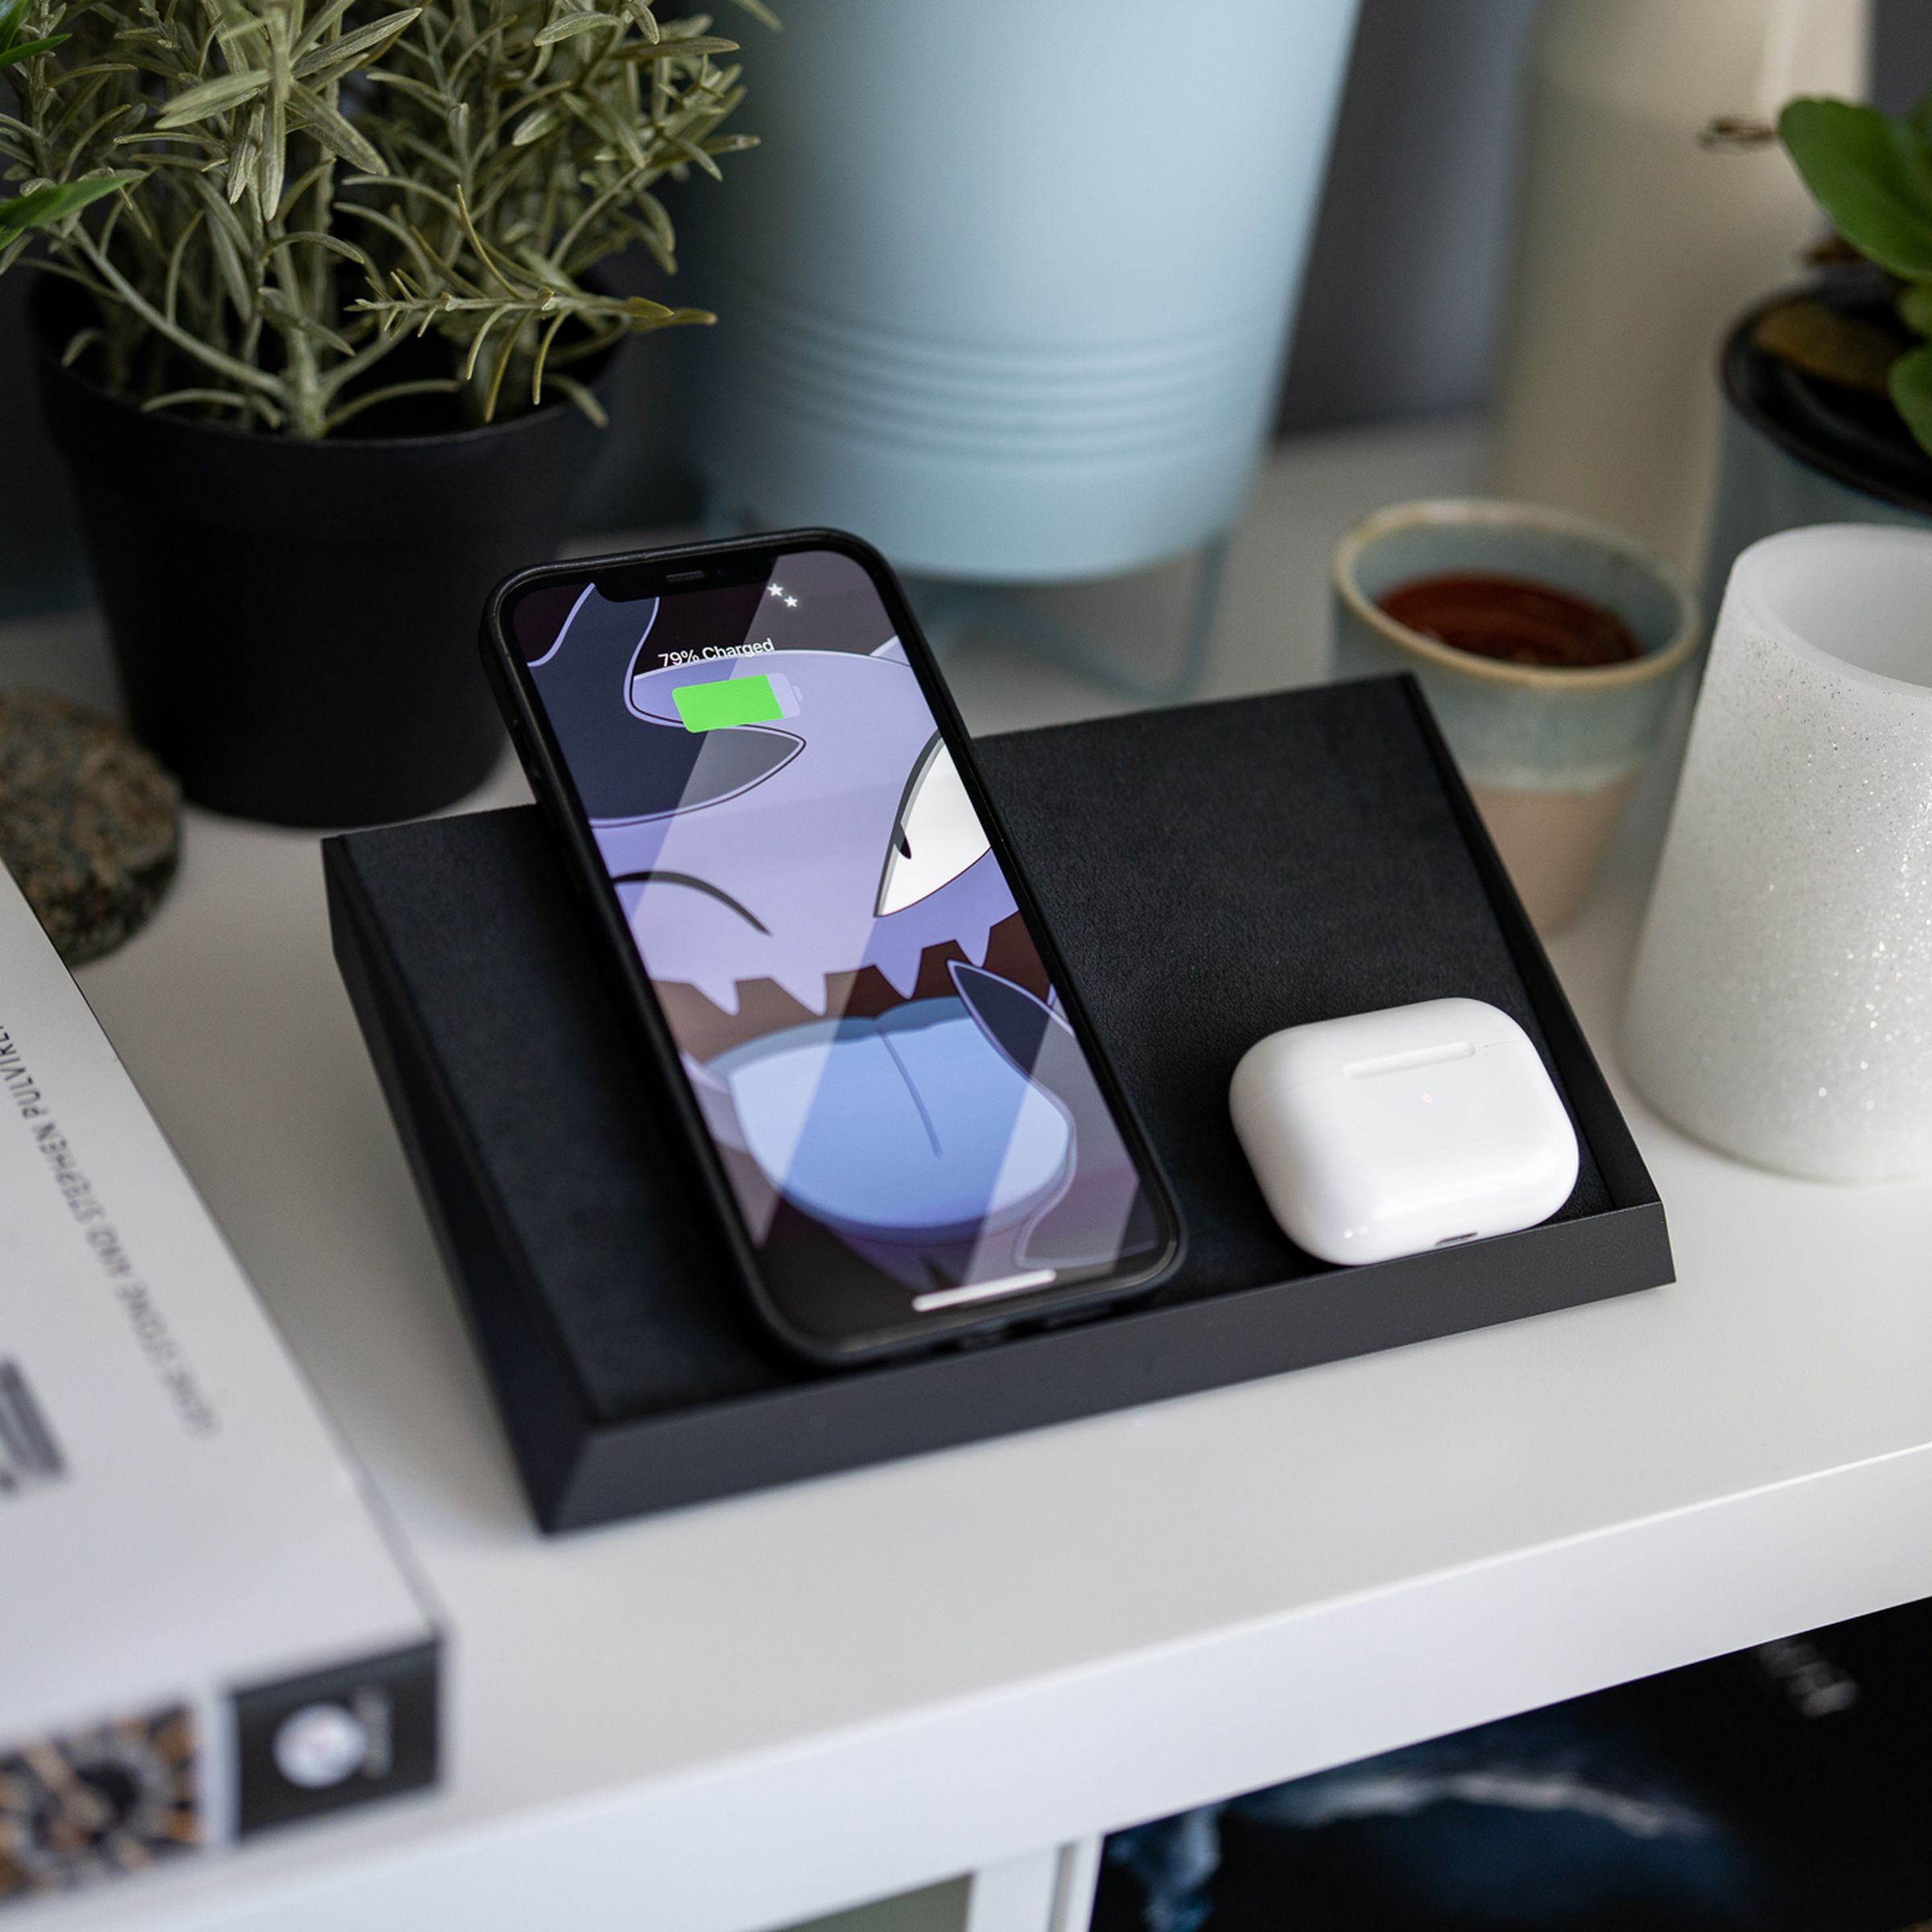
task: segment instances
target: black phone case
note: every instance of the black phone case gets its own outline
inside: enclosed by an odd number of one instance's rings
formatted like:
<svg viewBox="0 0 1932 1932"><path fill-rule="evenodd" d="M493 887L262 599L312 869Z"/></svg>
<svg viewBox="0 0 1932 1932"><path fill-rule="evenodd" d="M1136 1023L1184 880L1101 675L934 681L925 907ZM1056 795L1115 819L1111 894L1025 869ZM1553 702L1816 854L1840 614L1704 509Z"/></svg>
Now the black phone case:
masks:
<svg viewBox="0 0 1932 1932"><path fill-rule="evenodd" d="M980 772L971 741L910 605L887 562L869 545L843 531L809 528L572 560L520 571L496 586L486 604L481 635L485 665L515 747L572 883L592 917L603 964L650 1060L687 1149L693 1179L704 1191L745 1290L767 1327L790 1350L823 1367L852 1366L972 1340L987 1339L1099 1313L1152 1290L1182 1261L1185 1238L1170 1183L1090 1020ZM584 811L547 718L531 694L524 662L505 618L513 600L542 583L717 564L815 548L844 554L864 568L883 602L1071 1026L1141 1177L1164 1239L1158 1259L1124 1276L1014 1298L996 1307L916 1318L916 1325L828 1347L791 1321L768 1286L725 1172L681 1065L677 1047L601 861Z"/></svg>

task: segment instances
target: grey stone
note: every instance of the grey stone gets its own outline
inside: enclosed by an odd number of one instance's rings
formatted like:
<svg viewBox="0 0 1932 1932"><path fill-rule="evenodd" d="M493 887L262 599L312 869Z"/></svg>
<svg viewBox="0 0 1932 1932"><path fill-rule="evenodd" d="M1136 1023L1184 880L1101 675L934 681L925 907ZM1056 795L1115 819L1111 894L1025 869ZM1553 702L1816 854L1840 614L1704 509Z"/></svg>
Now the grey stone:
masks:
<svg viewBox="0 0 1932 1932"><path fill-rule="evenodd" d="M174 873L180 852L180 786L147 750L118 726L64 700L35 691L0 691L0 856L70 967L97 957L120 945L147 921Z"/></svg>

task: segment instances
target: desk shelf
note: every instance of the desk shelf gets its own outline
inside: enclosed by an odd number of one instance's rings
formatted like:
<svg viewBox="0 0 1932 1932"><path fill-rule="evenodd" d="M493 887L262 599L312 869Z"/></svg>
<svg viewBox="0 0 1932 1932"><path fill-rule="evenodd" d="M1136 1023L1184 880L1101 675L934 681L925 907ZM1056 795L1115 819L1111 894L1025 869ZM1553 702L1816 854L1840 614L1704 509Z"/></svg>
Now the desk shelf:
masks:
<svg viewBox="0 0 1932 1932"><path fill-rule="evenodd" d="M35 1924L159 1932L417 1932L433 1926L751 1932L1806 1627L1932 1593L1932 1186L1832 1188L1758 1173L1687 1142L1618 1091L1669 1212L1680 1281L1673 1288L548 1543L531 1526L332 960L314 840L191 814L182 876L153 928L81 977L102 1022L394 1513L452 1626L450 1781L442 1794L43 1909ZM1328 544L1377 503L1472 486L1480 447L1471 430L1360 433L1289 448L1269 471L1236 546L1212 691L1229 696L1319 675ZM1615 1084L1615 1013L1661 814L1654 795L1634 819L1605 890L1552 954ZM990 730L1119 708L1064 675L968 642L953 675L974 728ZM0 675L98 696L105 671L91 620L64 619L0 630ZM507 769L473 806L523 795Z"/></svg>

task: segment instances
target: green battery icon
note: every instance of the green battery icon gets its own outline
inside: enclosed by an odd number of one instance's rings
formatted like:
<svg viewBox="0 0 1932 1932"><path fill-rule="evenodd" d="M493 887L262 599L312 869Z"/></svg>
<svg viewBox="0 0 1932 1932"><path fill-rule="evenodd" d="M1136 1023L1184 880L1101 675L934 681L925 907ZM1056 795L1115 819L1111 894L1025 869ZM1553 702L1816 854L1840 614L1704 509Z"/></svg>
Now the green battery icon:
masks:
<svg viewBox="0 0 1932 1932"><path fill-rule="evenodd" d="M739 676L675 687L671 696L686 730L692 733L773 721L797 713L797 694L787 679L762 674Z"/></svg>

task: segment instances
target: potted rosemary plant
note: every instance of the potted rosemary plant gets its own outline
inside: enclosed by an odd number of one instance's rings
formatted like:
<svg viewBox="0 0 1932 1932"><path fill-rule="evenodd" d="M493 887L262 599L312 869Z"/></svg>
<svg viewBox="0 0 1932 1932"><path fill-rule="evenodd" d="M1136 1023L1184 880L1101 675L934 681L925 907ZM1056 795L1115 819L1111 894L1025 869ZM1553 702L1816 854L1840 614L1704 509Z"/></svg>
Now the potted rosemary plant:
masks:
<svg viewBox="0 0 1932 1932"><path fill-rule="evenodd" d="M600 287L597 265L633 242L674 268L673 227L654 188L665 175L706 173L745 138L720 130L741 97L732 43L699 20L660 23L637 0L0 0L1 148L14 187L0 196L0 270L26 258L50 272L35 303L43 402L73 479L134 726L204 804L286 823L327 825L409 815L451 802L486 775L501 740L473 642L483 595L496 577L550 553L601 420L598 379L625 335L711 318Z"/></svg>
<svg viewBox="0 0 1932 1932"><path fill-rule="evenodd" d="M1798 98L1785 105L1776 130L1744 130L1744 138L1779 139L1834 230L1809 285L1773 295L1749 312L1729 334L1721 356L1728 419L1707 580L1714 599L1737 555L1758 538L1802 524L1850 521L1932 525L1932 90L1902 117L1835 98Z"/></svg>

